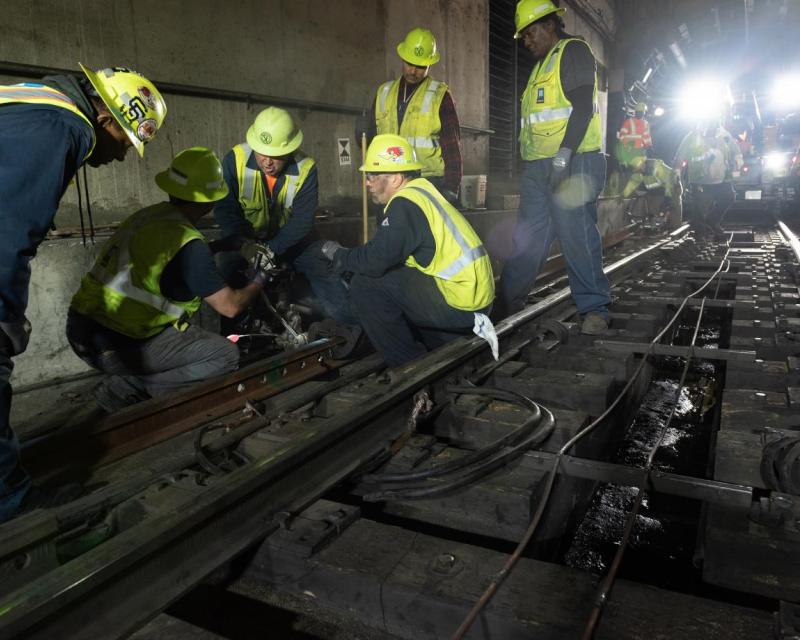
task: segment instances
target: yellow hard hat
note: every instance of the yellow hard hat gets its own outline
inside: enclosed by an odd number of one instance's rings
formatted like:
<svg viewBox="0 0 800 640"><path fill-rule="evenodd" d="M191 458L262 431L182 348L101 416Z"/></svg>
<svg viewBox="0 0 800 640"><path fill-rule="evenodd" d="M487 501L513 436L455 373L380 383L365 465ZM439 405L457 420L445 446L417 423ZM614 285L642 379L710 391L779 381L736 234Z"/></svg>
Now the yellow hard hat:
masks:
<svg viewBox="0 0 800 640"><path fill-rule="evenodd" d="M413 65L425 67L435 64L440 60L440 54L437 49L436 39L430 30L418 27L410 31L406 36L404 40L397 45L397 54L406 62Z"/></svg>
<svg viewBox="0 0 800 640"><path fill-rule="evenodd" d="M111 113L130 139L140 156L144 156L144 144L153 139L163 124L167 111L166 105L159 91L147 78L132 70L118 67L102 69L96 72L92 71L79 62L80 67Z"/></svg>
<svg viewBox="0 0 800 640"><path fill-rule="evenodd" d="M201 203L215 202L221 200L228 194L229 190L223 178L222 166L218 158L211 149L204 147L193 147L180 152L176 155L168 169L155 175L155 183L168 194L187 201Z"/></svg>
<svg viewBox="0 0 800 640"><path fill-rule="evenodd" d="M268 107L260 112L256 117L254 122L247 131L246 140L252 149L261 154L273 157L279 157L287 155L298 149L303 140L303 133L295 124L290 114L285 110L275 107Z"/></svg>
<svg viewBox="0 0 800 640"><path fill-rule="evenodd" d="M557 7L551 0L520 0L517 4L515 14L515 25L516 31L513 38L517 39L521 36L521 31L534 22L552 13L556 13L560 16L566 12L566 9Z"/></svg>
<svg viewBox="0 0 800 640"><path fill-rule="evenodd" d="M643 101L642 103L641 101L636 103L634 107L636 112L640 112L645 113L647 110L647 106Z"/></svg>
<svg viewBox="0 0 800 640"><path fill-rule="evenodd" d="M405 137L393 134L382 134L374 137L367 150L365 162L358 170L362 172L379 173L398 173L422 169L423 165L417 161L415 150Z"/></svg>

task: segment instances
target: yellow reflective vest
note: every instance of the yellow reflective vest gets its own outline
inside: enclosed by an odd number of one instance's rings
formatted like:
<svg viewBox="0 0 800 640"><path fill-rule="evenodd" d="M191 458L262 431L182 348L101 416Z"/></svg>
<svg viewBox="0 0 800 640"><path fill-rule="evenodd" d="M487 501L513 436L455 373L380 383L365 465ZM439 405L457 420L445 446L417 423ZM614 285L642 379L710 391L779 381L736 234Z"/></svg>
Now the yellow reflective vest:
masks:
<svg viewBox="0 0 800 640"><path fill-rule="evenodd" d="M92 269L82 280L79 289L71 301L71 308L114 331L138 339L154 336L170 325L183 332L188 326L187 318L199 309L201 301L198 296L188 301L172 301L161 293L160 280L166 266L186 243L197 239L204 240L203 236L171 203L161 203L143 209L126 219L103 247Z"/></svg>
<svg viewBox="0 0 800 640"><path fill-rule="evenodd" d="M298 175L283 174L283 183L277 194L273 194L271 207L268 191L265 187L260 168L248 168L248 162L253 152L248 144L244 143L233 147L238 184L239 202L245 217L252 225L255 231L268 231L271 235L285 225L291 214L294 198L315 165L314 160L297 151L293 154L294 160L298 167Z"/></svg>
<svg viewBox="0 0 800 640"><path fill-rule="evenodd" d="M38 83L20 83L22 84L0 86L0 104L18 103L48 105L65 109L75 114L88 124L92 132L92 143L83 161L91 155L96 143L96 138L93 124L87 117L67 95L53 88Z"/></svg>
<svg viewBox="0 0 800 640"><path fill-rule="evenodd" d="M411 255L407 258L405 264L433 277L446 302L452 307L468 311L483 309L494 300L495 292L493 273L490 259L479 237L464 216L448 202L429 181L422 177L410 181L390 199L387 208L393 199L400 197L408 199L420 208L428 221L436 246L434 255L430 263L423 267Z"/></svg>
<svg viewBox="0 0 800 640"><path fill-rule="evenodd" d="M566 38L558 41L546 56L536 64L530 76L527 87L522 97L520 140L520 151L523 160L534 160L554 157L560 148L572 110L572 105L563 91L560 72L561 54L567 43L575 41L589 47L585 41L575 38ZM597 99L597 77L595 72L593 99L594 112L577 152L581 153L600 150L601 145L602 132Z"/></svg>
<svg viewBox="0 0 800 640"><path fill-rule="evenodd" d="M444 176L444 164L439 139L441 128L439 114L442 101L448 89L445 83L426 77L415 90L408 103L402 122L399 127L397 114L400 80L389 81L379 87L376 97L375 109L377 134L396 134L406 138L414 148L419 162L423 163L422 177Z"/></svg>

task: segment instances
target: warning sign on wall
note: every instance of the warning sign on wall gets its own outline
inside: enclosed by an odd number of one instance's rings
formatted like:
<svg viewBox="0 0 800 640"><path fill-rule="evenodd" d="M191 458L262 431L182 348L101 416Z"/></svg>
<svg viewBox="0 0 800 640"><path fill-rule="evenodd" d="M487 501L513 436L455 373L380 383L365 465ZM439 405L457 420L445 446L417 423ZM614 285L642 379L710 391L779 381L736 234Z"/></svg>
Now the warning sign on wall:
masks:
<svg viewBox="0 0 800 640"><path fill-rule="evenodd" d="M351 155L350 138L339 138L337 147L338 151L339 162L340 166L347 166L351 165Z"/></svg>

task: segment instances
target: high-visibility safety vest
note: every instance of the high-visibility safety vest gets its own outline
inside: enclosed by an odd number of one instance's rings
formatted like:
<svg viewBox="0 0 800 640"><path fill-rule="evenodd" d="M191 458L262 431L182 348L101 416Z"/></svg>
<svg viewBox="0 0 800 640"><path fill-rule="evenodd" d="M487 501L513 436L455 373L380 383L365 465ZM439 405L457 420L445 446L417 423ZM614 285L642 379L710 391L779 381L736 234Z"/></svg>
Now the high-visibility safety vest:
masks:
<svg viewBox="0 0 800 640"><path fill-rule="evenodd" d="M523 160L534 160L554 157L560 148L566 131L567 123L573 109L563 90L560 73L561 54L567 43L575 41L589 47L585 41L575 38L560 39L543 60L539 61L533 69L526 89L522 97L520 140L520 151ZM602 134L597 95L597 77L595 72L593 99L594 111L582 140L576 153L600 150Z"/></svg>
<svg viewBox="0 0 800 640"><path fill-rule="evenodd" d="M92 269L82 279L79 290L72 299L71 308L110 329L133 338L142 339L156 335L170 325L183 332L188 326L187 319L199 309L201 301L198 296L188 301L172 301L161 293L160 280L167 265L187 242L205 238L171 203L161 203L143 209L126 219L103 247Z"/></svg>
<svg viewBox="0 0 800 640"><path fill-rule="evenodd" d="M294 198L315 165L315 161L296 150L292 156L298 168L297 175L291 175L284 171L282 187L277 194L272 194L272 204L270 208L270 197L264 186L261 169L247 167L253 152L247 142L233 147L238 184L239 200L244 215L256 231L267 230L273 234L286 223L291 214Z"/></svg>
<svg viewBox="0 0 800 640"><path fill-rule="evenodd" d="M621 143L626 146L631 148L638 149L648 148L653 146L648 120L637 118L627 118L622 124L617 136Z"/></svg>
<svg viewBox="0 0 800 640"><path fill-rule="evenodd" d="M48 105L65 109L75 114L88 124L92 133L92 143L83 161L89 157L94 149L96 141L94 126L88 118L66 94L45 85L34 83L20 83L22 84L0 86L0 105L16 103Z"/></svg>
<svg viewBox="0 0 800 640"><path fill-rule="evenodd" d="M444 199L428 180L419 178L410 181L390 199L387 208L394 198L402 197L408 199L420 208L428 221L436 246L434 255L430 263L423 268L412 255L406 259L405 264L433 277L446 302L452 307L468 311L474 311L486 307L494 300L495 292L494 281L490 258L479 237L464 216Z"/></svg>
<svg viewBox="0 0 800 640"><path fill-rule="evenodd" d="M380 86L377 92L375 108L377 134L396 134L406 138L415 150L419 162L423 164L422 177L444 176L444 162L439 141L441 126L439 115L441 104L448 87L445 83L426 77L416 88L409 101L401 123L398 127L398 104L400 80L389 81Z"/></svg>

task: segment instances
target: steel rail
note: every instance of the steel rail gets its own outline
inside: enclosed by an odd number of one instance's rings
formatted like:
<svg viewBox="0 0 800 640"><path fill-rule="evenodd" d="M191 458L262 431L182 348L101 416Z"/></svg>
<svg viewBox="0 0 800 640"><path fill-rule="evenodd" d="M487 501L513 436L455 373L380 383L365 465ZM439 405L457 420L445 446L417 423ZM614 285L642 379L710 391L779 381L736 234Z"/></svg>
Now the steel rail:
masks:
<svg viewBox="0 0 800 640"><path fill-rule="evenodd" d="M782 234L790 246L799 264L800 262L800 240L783 221L777 221L778 226Z"/></svg>
<svg viewBox="0 0 800 640"><path fill-rule="evenodd" d="M184 392L143 402L101 419L90 419L75 426L57 430L22 443L23 462L31 475L39 481L67 475L76 469L89 470L102 466L244 407L246 401L263 400L305 381L323 374L337 366L330 352L337 342L325 339L312 343L301 349L275 356L265 361L254 363L220 379L198 384Z"/></svg>
<svg viewBox="0 0 800 640"><path fill-rule="evenodd" d="M406 429L406 416L413 396L419 390L453 374L476 357L489 358L487 344L478 337L457 339L415 362L391 371L392 384L386 393L349 412L331 417L324 427L310 431L302 441L289 443L273 454L234 471L218 483L212 485L185 507L153 517L0 599L0 639L24 633L30 638L113 638L125 636L174 601L214 569L222 565L275 529L280 515L295 512L324 493L383 450ZM568 287L499 324L497 333L505 336L569 297ZM674 239L689 226L606 268L607 274L622 269Z"/></svg>

